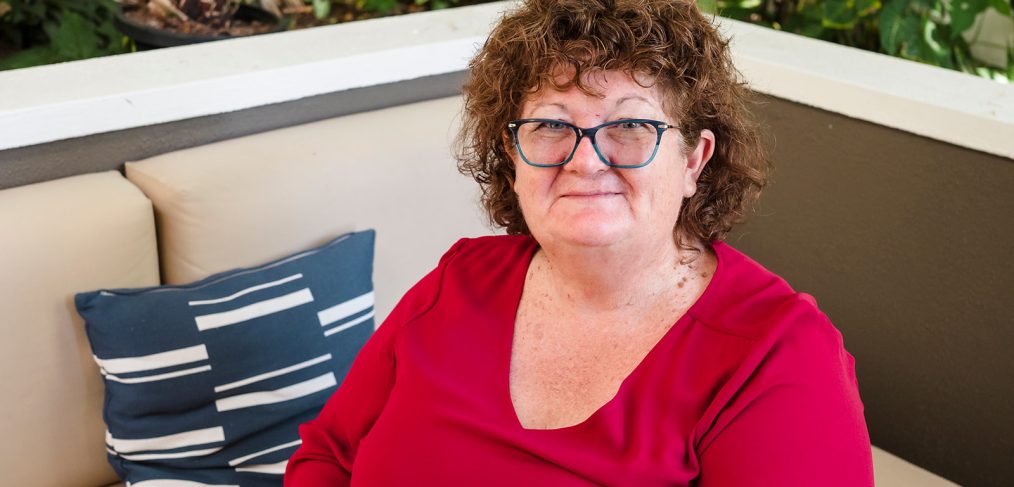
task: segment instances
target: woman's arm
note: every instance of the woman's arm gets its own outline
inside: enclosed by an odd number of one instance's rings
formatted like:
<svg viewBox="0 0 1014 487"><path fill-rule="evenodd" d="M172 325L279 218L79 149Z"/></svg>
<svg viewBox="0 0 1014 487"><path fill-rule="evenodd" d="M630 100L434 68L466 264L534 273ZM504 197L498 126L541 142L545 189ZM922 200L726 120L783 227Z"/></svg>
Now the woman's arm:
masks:
<svg viewBox="0 0 1014 487"><path fill-rule="evenodd" d="M699 452L700 472L698 487L812 486L873 487L871 448L855 377L853 357L844 349L840 335L823 313L816 312L804 323L794 323L762 359L706 437L711 440Z"/></svg>
<svg viewBox="0 0 1014 487"><path fill-rule="evenodd" d="M382 411L394 385L396 370L394 347L399 332L403 326L428 310L436 299L445 266L461 245L461 240L442 257L439 265L408 292L358 354L346 378L315 420L303 424L300 428L301 445L288 462L283 484L290 487L345 486L350 484L352 470L360 440L367 434Z"/></svg>
<svg viewBox="0 0 1014 487"><path fill-rule="evenodd" d="M386 402L394 382L393 341L400 327L393 313L360 350L348 374L338 390L331 397L317 418L300 426L301 445L288 462L284 482L286 486L349 486L352 467L360 439L369 431Z"/></svg>

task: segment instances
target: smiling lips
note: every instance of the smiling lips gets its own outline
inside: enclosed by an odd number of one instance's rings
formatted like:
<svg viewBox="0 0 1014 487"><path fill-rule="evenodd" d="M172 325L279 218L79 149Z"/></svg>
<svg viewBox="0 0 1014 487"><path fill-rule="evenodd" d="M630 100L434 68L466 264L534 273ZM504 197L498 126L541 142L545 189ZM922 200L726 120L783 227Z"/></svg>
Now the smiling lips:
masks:
<svg viewBox="0 0 1014 487"><path fill-rule="evenodd" d="M586 199L605 197L613 196L617 196L622 193L610 191L575 191L573 192L565 193L560 196L562 198L575 198Z"/></svg>

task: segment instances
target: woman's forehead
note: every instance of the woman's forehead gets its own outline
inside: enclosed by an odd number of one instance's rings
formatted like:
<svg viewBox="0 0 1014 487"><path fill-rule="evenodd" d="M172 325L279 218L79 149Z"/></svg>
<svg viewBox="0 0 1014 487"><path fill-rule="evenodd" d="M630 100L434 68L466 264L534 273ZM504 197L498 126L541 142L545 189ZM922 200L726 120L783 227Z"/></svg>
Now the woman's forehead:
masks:
<svg viewBox="0 0 1014 487"><path fill-rule="evenodd" d="M628 76L620 71L599 76L593 75L582 81L584 92L575 83L563 89L550 85L544 85L541 89L526 96L523 111L527 113L536 110L550 110L569 111L590 109L608 111L621 109L663 111L664 107L658 90L654 87L643 87Z"/></svg>

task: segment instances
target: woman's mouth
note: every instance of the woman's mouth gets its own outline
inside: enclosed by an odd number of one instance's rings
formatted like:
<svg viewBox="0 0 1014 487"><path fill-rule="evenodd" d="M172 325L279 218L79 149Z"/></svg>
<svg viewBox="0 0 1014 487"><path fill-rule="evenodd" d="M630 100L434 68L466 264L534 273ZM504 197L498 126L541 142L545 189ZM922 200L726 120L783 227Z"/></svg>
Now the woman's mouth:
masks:
<svg viewBox="0 0 1014 487"><path fill-rule="evenodd" d="M579 192L565 193L560 198L564 198L580 200L586 199L588 200L620 196L622 193L610 192L590 191L592 192Z"/></svg>

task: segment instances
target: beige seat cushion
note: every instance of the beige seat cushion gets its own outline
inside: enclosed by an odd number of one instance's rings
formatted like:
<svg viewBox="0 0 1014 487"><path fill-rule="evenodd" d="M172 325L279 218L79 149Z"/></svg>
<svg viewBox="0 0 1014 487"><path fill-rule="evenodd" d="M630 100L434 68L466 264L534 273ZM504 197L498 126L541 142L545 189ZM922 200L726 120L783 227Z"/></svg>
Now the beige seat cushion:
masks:
<svg viewBox="0 0 1014 487"><path fill-rule="evenodd" d="M908 462L875 446L873 446L873 456L875 483L876 487L958 487L958 484L952 482L929 471Z"/></svg>
<svg viewBox="0 0 1014 487"><path fill-rule="evenodd" d="M126 165L127 177L144 191L155 205L163 277L167 283L184 283L232 268L254 265L323 243L347 231L374 228L378 231L375 275L377 323L381 322L401 294L430 269L457 238L490 233L477 207L477 184L458 173L450 149L461 104L459 96L401 106L282 129L162 155Z"/></svg>
<svg viewBox="0 0 1014 487"><path fill-rule="evenodd" d="M154 227L151 203L116 171L78 176L0 191L0 339L0 363L4 398L0 406L0 486L102 486L117 480L105 458L104 429L101 414L103 388L83 328L73 304L74 293L105 287L132 287L158 284L158 274Z"/></svg>

